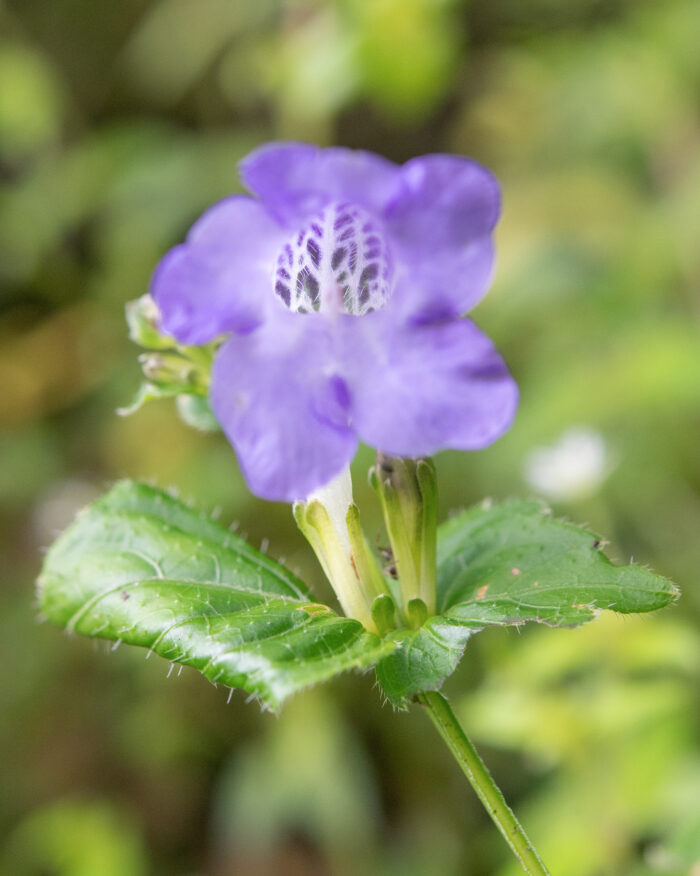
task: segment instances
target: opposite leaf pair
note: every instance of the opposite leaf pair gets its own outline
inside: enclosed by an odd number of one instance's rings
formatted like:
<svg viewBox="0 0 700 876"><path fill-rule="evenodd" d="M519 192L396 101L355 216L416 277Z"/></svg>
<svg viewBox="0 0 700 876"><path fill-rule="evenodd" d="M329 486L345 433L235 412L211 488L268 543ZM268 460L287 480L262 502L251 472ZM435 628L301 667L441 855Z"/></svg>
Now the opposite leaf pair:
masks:
<svg viewBox="0 0 700 876"><path fill-rule="evenodd" d="M458 664L469 636L488 625L518 625L532 620L555 626L574 626L592 620L601 608L623 613L652 611L673 602L679 594L674 584L639 566L616 567L600 552L598 539L583 529L555 519L537 502L515 501L474 507L438 528L437 613L416 629L393 629L382 637L366 631L359 621L337 615L330 607L315 602L305 585L286 568L248 545L243 539L160 490L125 480L80 515L49 551L39 583L40 606L47 618L73 632L144 646L171 661L195 667L211 681L247 691L274 710L292 693L345 671L375 666L379 683L391 703L403 708L416 693L438 689Z"/></svg>

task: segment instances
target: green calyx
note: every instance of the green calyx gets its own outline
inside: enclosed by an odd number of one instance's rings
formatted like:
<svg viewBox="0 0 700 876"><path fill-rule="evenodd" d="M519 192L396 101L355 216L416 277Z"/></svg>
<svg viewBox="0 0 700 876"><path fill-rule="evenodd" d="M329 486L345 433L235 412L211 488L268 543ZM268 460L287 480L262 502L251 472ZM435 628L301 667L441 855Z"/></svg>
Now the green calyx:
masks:
<svg viewBox="0 0 700 876"><path fill-rule="evenodd" d="M435 466L431 459L409 459L387 456L378 452L376 466L370 471L370 482L380 498L398 576L403 613L409 626L415 628L421 625L427 617L435 614L436 598L437 486Z"/></svg>
<svg viewBox="0 0 700 876"><path fill-rule="evenodd" d="M297 525L312 547L347 616L357 618L368 631L383 634L393 627L394 606L381 571L362 531L358 507L350 500L342 502L339 508L335 497L317 496L303 502L295 503L293 510Z"/></svg>

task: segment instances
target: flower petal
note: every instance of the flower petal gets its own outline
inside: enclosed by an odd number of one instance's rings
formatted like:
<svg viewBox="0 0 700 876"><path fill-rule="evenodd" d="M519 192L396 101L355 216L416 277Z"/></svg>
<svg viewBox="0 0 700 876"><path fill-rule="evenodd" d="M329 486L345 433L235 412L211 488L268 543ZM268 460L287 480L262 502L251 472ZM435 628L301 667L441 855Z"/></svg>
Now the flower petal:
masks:
<svg viewBox="0 0 700 876"><path fill-rule="evenodd" d="M426 259L415 265L413 270L407 269L405 259L389 304L396 320L409 320L416 323L428 323L458 317L472 309L484 295L490 286L494 270L495 252L491 236L483 236L469 243L456 253Z"/></svg>
<svg viewBox="0 0 700 876"><path fill-rule="evenodd" d="M471 321L462 319L423 325L396 325L386 311L379 311L354 321L343 323L344 334L341 353L351 397L352 424L360 439L382 451L401 456L424 456L446 448L471 450L484 448L503 434L511 425L517 404L517 386L490 340Z"/></svg>
<svg viewBox="0 0 700 876"><path fill-rule="evenodd" d="M494 256L491 235L500 214L500 189L497 181L490 171L473 161L459 156L436 154L413 159L402 167L399 191L385 211L385 224L398 258L411 278L417 280L411 287L416 299L405 302L405 309L422 310L430 307L431 298L437 297L441 308L448 306L451 315L458 315L473 307L486 291L491 277Z"/></svg>
<svg viewBox="0 0 700 876"><path fill-rule="evenodd" d="M280 311L260 329L243 336L233 336L219 351L213 367L211 398L213 409L225 432L237 452L240 466L252 492L268 500L291 501L305 498L332 479L351 461L357 446L357 439L348 424L348 398L346 386L333 367L334 355L326 320L315 315L299 315Z"/></svg>
<svg viewBox="0 0 700 876"><path fill-rule="evenodd" d="M317 213L332 201L349 201L372 211L380 212L395 194L399 180L400 168L388 160L369 152L337 147L321 149L309 144L289 142L267 144L253 151L240 163L240 176L246 187L260 198L279 220L290 225Z"/></svg>
<svg viewBox="0 0 700 876"><path fill-rule="evenodd" d="M450 249L459 249L466 243L490 233L494 228L500 215L500 187L494 175L482 165L461 156L434 154L409 160L400 170L401 181L399 191L388 208L386 217L394 234L409 246L416 246L423 252L443 252Z"/></svg>
<svg viewBox="0 0 700 876"><path fill-rule="evenodd" d="M247 196L232 196L212 206L192 227L184 244L175 247L162 259L153 277L151 291L161 314L161 328L182 343L194 345L203 344L228 331L247 332L260 323L267 309L274 301L273 274L276 257L288 234L267 213L262 205Z"/></svg>

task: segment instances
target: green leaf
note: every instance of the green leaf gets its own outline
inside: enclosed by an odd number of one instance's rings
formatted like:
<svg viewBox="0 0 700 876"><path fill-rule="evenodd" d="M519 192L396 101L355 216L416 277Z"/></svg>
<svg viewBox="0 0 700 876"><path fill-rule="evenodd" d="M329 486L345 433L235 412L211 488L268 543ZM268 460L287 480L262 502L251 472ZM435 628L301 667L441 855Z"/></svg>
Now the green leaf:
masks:
<svg viewBox="0 0 700 876"><path fill-rule="evenodd" d="M583 528L553 518L545 507L534 501L511 501L474 507L440 527L438 550L438 610L453 622L478 627L489 624L508 625L535 621L555 626L575 626L593 619L600 610L607 609L622 613L646 612L664 607L676 600L680 592L673 583L638 565L614 566L601 551L601 540Z"/></svg>
<svg viewBox="0 0 700 876"><path fill-rule="evenodd" d="M378 681L390 702L398 708L405 708L410 698L420 692L439 689L445 679L454 671L462 657L468 638L476 631L465 626L455 625L439 615L428 619L423 626L416 630L402 629L387 637L395 642L396 650L380 661L376 668Z"/></svg>
<svg viewBox="0 0 700 876"><path fill-rule="evenodd" d="M396 646L366 631L358 621L337 616L329 607L313 602L305 585L283 566L254 549L242 539L159 489L125 481L80 515L49 551L39 582L40 606L46 617L70 631L144 646L169 660L196 667L213 682L244 689L274 709L293 692L349 669L369 667Z"/></svg>
<svg viewBox="0 0 700 876"><path fill-rule="evenodd" d="M469 636L488 625L519 625L531 620L555 626L575 626L592 620L602 608L624 613L650 611L671 604L679 595L674 584L644 568L633 565L619 567L612 564L600 550L600 539L580 527L552 518L547 509L537 502L514 501L475 507L439 527L438 538L438 614L416 630L399 630L390 636L398 647L377 665L377 677L390 702L402 709L411 697L424 690L438 690L460 661Z"/></svg>

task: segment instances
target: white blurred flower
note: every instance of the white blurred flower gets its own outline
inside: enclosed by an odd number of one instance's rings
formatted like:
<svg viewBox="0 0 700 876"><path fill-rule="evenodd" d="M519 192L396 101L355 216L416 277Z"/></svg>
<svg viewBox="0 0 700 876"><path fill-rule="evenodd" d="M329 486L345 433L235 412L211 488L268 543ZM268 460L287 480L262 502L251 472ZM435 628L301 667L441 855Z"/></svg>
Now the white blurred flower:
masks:
<svg viewBox="0 0 700 876"><path fill-rule="evenodd" d="M573 500L590 496L598 490L614 466L609 449L600 433L587 427L575 427L565 431L554 445L536 447L526 457L524 469L525 480L536 491L554 500Z"/></svg>

